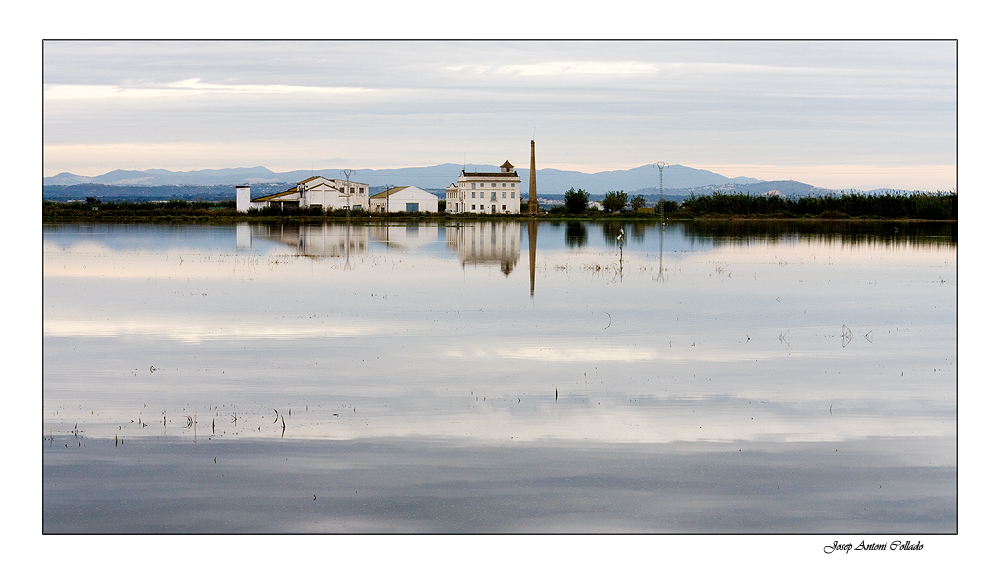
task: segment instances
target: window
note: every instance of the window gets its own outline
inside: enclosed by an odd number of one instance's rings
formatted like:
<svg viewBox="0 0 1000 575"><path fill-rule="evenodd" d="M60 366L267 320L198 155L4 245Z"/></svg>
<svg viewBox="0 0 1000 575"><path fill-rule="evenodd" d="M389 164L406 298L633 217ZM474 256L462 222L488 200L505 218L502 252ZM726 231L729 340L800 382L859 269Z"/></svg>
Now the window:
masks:
<svg viewBox="0 0 1000 575"><path fill-rule="evenodd" d="M480 210L484 210L484 208L485 210L484 205L480 205Z"/></svg>
<svg viewBox="0 0 1000 575"><path fill-rule="evenodd" d="M502 197L505 198L507 197L507 192L505 191L503 192L502 193Z"/></svg>
<svg viewBox="0 0 1000 575"><path fill-rule="evenodd" d="M504 183L503 182L502 187L507 187L507 185L508 184Z"/></svg>
<svg viewBox="0 0 1000 575"><path fill-rule="evenodd" d="M485 197L484 196L485 192L480 192L480 197L481 199Z"/></svg>
<svg viewBox="0 0 1000 575"><path fill-rule="evenodd" d="M494 182L495 183L491 183L491 187L496 187L496 183Z"/></svg>
<svg viewBox="0 0 1000 575"><path fill-rule="evenodd" d="M505 212L507 209L506 205L502 205L502 208Z"/></svg>
<svg viewBox="0 0 1000 575"><path fill-rule="evenodd" d="M418 212L419 210L419 203L413 203L407 202L406 205L406 211L409 212Z"/></svg>
<svg viewBox="0 0 1000 575"><path fill-rule="evenodd" d="M494 191L492 192L491 193L491 201L495 202L497 200L497 196L495 191Z"/></svg>

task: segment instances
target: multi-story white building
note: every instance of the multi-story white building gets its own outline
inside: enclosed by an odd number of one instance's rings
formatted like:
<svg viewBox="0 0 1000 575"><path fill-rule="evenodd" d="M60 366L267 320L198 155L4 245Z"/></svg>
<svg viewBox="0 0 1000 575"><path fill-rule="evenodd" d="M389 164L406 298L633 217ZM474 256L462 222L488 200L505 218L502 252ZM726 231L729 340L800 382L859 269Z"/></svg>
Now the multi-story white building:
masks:
<svg viewBox="0 0 1000 575"><path fill-rule="evenodd" d="M294 188L259 198L250 201L249 208L258 208L276 206L318 207L324 209L334 210L347 208L366 211L370 210L369 195L369 185L362 183L336 179L330 179L320 176L314 176L298 183Z"/></svg>
<svg viewBox="0 0 1000 575"><path fill-rule="evenodd" d="M451 184L446 190L446 211L450 213L501 214L520 214L521 191L520 186L520 179L512 164L507 160L500 168L501 172L472 172L462 171L457 184Z"/></svg>

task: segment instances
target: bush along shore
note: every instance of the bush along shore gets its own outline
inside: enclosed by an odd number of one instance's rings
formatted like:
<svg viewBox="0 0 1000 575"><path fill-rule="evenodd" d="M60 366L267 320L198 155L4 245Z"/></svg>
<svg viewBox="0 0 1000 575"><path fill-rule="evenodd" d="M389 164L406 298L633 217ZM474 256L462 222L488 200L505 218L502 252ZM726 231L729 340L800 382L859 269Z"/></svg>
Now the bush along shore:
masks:
<svg viewBox="0 0 1000 575"><path fill-rule="evenodd" d="M681 202L665 201L650 209L624 210L604 210L587 206L586 201L551 207L538 215L545 218L576 219L628 218L639 220L659 219L661 214L670 219L730 218L735 219L818 219L829 220L864 219L958 221L957 192L882 195L853 193L849 194L794 198L717 193L711 195L693 196ZM71 222L213 222L217 223L283 221L309 222L353 219L358 221L467 220L530 218L524 204L520 215L503 215L435 212L377 214L365 211L325 210L318 208L269 208L243 213L236 211L235 200L214 202L175 200L163 202L105 202L89 197L85 202L73 201L67 202L43 201L42 218L44 223ZM613 204L616 208L625 202L617 196Z"/></svg>

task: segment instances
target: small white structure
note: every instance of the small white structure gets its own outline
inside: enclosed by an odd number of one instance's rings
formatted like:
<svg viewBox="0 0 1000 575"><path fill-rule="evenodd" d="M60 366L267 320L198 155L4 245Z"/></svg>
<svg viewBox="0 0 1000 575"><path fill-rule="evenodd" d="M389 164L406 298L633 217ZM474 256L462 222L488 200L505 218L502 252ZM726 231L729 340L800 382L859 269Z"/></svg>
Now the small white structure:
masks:
<svg viewBox="0 0 1000 575"><path fill-rule="evenodd" d="M462 171L457 184L451 184L446 190L446 211L451 213L504 214L520 214L520 178L509 161L505 161L500 172L472 172Z"/></svg>
<svg viewBox="0 0 1000 575"><path fill-rule="evenodd" d="M372 211L380 213L393 212L438 212L438 197L431 193L414 186L401 186L392 188L371 196L370 201Z"/></svg>
<svg viewBox="0 0 1000 575"><path fill-rule="evenodd" d="M236 207L237 211L245 213L249 211L251 204L251 190L249 185L241 185L236 187Z"/></svg>
<svg viewBox="0 0 1000 575"><path fill-rule="evenodd" d="M314 176L300 182L288 190L250 200L248 208L261 208L279 206L288 206L306 208L321 208L325 210L349 209L366 211L370 209L369 196L369 186L364 183L335 179L329 179L322 176ZM242 187L237 187L237 209L240 208L240 195ZM247 194L250 188L246 185Z"/></svg>

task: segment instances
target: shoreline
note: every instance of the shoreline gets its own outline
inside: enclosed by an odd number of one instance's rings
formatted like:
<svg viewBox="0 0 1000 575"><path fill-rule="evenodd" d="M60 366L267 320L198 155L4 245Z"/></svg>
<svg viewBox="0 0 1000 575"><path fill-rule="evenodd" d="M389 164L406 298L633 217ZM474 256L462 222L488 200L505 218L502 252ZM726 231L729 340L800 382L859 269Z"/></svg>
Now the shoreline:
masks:
<svg viewBox="0 0 1000 575"><path fill-rule="evenodd" d="M326 223L352 223L362 225L369 224L407 222L480 222L485 221L586 222L621 221L635 223L728 222L735 221L746 222L825 223L842 222L855 223L878 222L931 223L958 223L958 218L937 219L862 215L850 217L767 215L732 215L714 214L658 217L623 213L615 214L571 215L560 214L520 215L487 215L428 213L405 215L366 214L349 217L337 214L311 215L299 214L277 215L253 215L234 213L217 214L209 213L161 213L145 215L121 215L109 213L79 211L75 213L47 214L43 207L42 223L214 223L223 224L246 223L294 223L303 224Z"/></svg>

